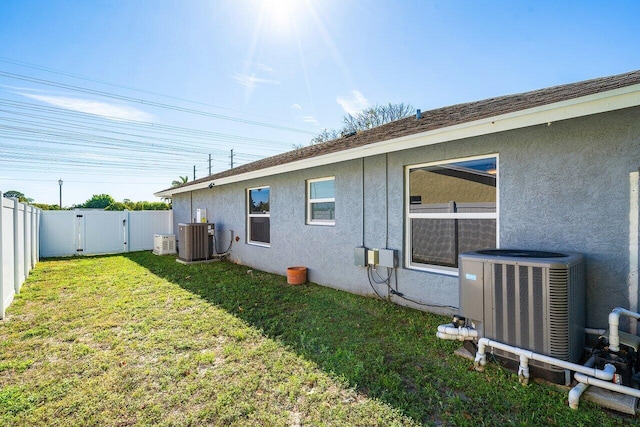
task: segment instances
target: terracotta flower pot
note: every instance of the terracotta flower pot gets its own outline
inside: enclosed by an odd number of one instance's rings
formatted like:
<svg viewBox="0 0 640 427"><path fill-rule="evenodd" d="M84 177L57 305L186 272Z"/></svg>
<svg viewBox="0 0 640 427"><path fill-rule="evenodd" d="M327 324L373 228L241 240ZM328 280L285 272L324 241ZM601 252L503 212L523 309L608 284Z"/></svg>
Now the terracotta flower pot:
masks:
<svg viewBox="0 0 640 427"><path fill-rule="evenodd" d="M287 283L293 285L298 285L303 284L307 282L307 268L302 266L296 266L287 268Z"/></svg>

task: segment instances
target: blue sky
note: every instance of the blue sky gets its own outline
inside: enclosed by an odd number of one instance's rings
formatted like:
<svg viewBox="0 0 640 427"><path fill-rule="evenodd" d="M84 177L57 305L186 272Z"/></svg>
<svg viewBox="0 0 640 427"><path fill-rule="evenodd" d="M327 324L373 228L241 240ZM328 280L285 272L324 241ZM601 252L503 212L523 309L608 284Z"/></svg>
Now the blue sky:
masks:
<svg viewBox="0 0 640 427"><path fill-rule="evenodd" d="M168 187L179 175L200 178L208 174L208 157L211 153L213 174L230 167L230 149L237 165L292 149L292 144L306 144L323 128L339 128L344 114L377 104L405 102L423 110L640 69L640 1L490 1L208 0L65 1L3 0L0 4L0 191L17 190L41 203L58 203L58 178L63 180L63 205L82 203L94 194L106 193L118 200L157 200L152 193Z"/></svg>

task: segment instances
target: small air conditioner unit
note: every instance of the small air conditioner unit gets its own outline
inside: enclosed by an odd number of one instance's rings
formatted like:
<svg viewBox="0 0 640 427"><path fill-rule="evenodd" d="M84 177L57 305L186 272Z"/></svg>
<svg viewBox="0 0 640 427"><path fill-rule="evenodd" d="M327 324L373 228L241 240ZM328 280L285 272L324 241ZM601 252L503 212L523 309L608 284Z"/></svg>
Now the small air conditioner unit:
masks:
<svg viewBox="0 0 640 427"><path fill-rule="evenodd" d="M203 223L179 223L179 259L188 262L206 260L210 258L210 248L209 229L213 229L213 224Z"/></svg>
<svg viewBox="0 0 640 427"><path fill-rule="evenodd" d="M175 235L158 234L154 234L154 245L153 254L159 255L176 254L176 240Z"/></svg>
<svg viewBox="0 0 640 427"><path fill-rule="evenodd" d="M460 312L479 332L480 336L575 363L579 363L584 350L585 326L585 281L583 256L575 253L560 253L524 250L488 249L459 255ZM531 362L532 369L537 368L536 375L558 383L566 382L564 370L543 363ZM502 358L518 360L515 356L495 350L496 354Z"/></svg>

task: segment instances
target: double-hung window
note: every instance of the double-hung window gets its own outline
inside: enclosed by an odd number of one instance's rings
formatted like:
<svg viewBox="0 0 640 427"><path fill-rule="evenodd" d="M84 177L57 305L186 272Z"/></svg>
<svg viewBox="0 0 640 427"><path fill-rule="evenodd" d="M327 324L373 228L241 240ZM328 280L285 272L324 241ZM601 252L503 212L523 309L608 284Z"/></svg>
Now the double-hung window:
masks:
<svg viewBox="0 0 640 427"><path fill-rule="evenodd" d="M455 275L458 267L458 255L465 252L497 246L497 156L492 156L410 166L406 168L406 209L407 215L406 262L409 267Z"/></svg>
<svg viewBox="0 0 640 427"><path fill-rule="evenodd" d="M270 187L260 187L258 188L251 188L247 190L247 214L248 242L259 245L269 246L270 242Z"/></svg>
<svg viewBox="0 0 640 427"><path fill-rule="evenodd" d="M307 223L321 225L335 225L335 177L323 177L325 178L312 179L307 181Z"/></svg>

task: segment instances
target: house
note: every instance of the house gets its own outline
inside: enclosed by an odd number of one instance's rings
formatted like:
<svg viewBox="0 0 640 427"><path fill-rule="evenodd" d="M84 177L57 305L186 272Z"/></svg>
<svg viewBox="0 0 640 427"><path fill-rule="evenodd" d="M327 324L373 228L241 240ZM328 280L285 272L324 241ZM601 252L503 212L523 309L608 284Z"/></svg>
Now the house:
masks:
<svg viewBox="0 0 640 427"><path fill-rule="evenodd" d="M339 139L270 157L155 193L173 199L174 225L194 221L196 209L207 208L209 222L215 223L219 248L227 247L233 230L232 261L282 275L290 265L307 265L311 282L359 294L379 294L399 304L445 314L455 312L458 305L458 253L491 247L584 253L586 268L586 325L605 328L609 311L618 305L638 312L638 286L640 127L640 70L629 73L435 109ZM392 249L399 255L397 269L361 267L367 252L361 248ZM391 251L383 251L385 265L393 264Z"/></svg>

